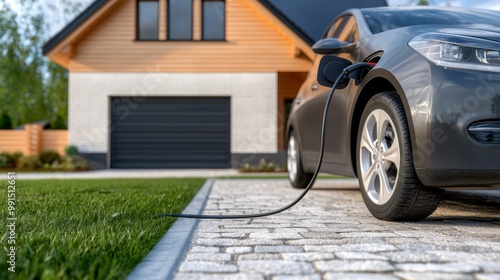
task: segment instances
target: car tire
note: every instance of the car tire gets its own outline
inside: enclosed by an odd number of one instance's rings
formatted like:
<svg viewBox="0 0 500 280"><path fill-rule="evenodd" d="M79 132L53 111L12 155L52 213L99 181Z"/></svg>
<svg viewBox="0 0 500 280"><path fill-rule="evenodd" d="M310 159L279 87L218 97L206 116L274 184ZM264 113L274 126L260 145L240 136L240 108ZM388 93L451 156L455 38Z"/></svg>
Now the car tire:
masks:
<svg viewBox="0 0 500 280"><path fill-rule="evenodd" d="M383 92L371 98L365 108L359 126L356 149L356 163L361 193L365 203L372 215L381 220L400 221L411 221L423 219L432 214L437 207L444 191L439 189L423 186L416 174L414 167L410 135L403 105L399 96L393 92Z"/></svg>
<svg viewBox="0 0 500 280"><path fill-rule="evenodd" d="M313 176L313 173L305 172L303 168L298 139L293 131L289 135L287 150L287 166L289 178L291 184L294 188L298 188L302 189L306 188Z"/></svg>

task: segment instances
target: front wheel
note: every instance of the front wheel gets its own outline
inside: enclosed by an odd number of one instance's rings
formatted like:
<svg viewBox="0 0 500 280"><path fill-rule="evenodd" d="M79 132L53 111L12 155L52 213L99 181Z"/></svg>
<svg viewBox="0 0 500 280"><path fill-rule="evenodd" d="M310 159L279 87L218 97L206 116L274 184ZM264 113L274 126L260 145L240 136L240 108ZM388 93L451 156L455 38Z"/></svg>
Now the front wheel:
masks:
<svg viewBox="0 0 500 280"><path fill-rule="evenodd" d="M398 95L392 92L384 92L376 95L368 102L361 119L357 140L357 169L361 192L365 203L372 215L383 220L419 220L431 215L438 206L443 191L438 189L430 188L423 186L417 176L413 164L413 158L409 131L403 106Z"/></svg>

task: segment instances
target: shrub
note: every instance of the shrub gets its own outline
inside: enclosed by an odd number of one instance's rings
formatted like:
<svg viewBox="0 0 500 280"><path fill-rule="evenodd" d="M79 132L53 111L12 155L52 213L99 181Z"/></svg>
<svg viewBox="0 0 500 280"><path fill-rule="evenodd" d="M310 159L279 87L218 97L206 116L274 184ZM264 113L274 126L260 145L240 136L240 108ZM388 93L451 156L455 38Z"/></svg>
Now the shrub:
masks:
<svg viewBox="0 0 500 280"><path fill-rule="evenodd" d="M48 164L50 165L56 161L60 161L60 157L58 153L54 151L45 151L47 152L42 152L39 157L42 164Z"/></svg>
<svg viewBox="0 0 500 280"><path fill-rule="evenodd" d="M0 168L12 167L11 166L10 162L9 164L9 159L5 156L3 154L1 155L0 156Z"/></svg>
<svg viewBox="0 0 500 280"><path fill-rule="evenodd" d="M267 163L265 159L261 159L259 165L258 171L261 172L274 172L275 170L275 164L272 162Z"/></svg>
<svg viewBox="0 0 500 280"><path fill-rule="evenodd" d="M4 164L4 165L0 167L16 167L17 163L22 156L22 152L18 152L10 154L6 152L4 152L0 154L0 157L4 159L2 160Z"/></svg>
<svg viewBox="0 0 500 280"><path fill-rule="evenodd" d="M11 129L13 128L12 121L11 117L5 112L4 111L0 117L0 129Z"/></svg>
<svg viewBox="0 0 500 280"><path fill-rule="evenodd" d="M88 169L88 165L87 160L84 160L86 159L80 157L80 158L77 159L75 163L76 169L81 170L86 170Z"/></svg>
<svg viewBox="0 0 500 280"><path fill-rule="evenodd" d="M77 147L75 146L67 146L65 150L66 156L70 157L79 155L79 152Z"/></svg>
<svg viewBox="0 0 500 280"><path fill-rule="evenodd" d="M69 157L70 156L63 158L60 159L60 161L56 160L51 164L44 164L44 168L62 171L69 171L84 170L88 170L88 164L86 160L82 157L80 156L73 156Z"/></svg>
<svg viewBox="0 0 500 280"><path fill-rule="evenodd" d="M29 156L22 156L19 160L17 164L17 167L21 169L34 170L39 168L42 167L42 163L38 157L33 155Z"/></svg>
<svg viewBox="0 0 500 280"><path fill-rule="evenodd" d="M57 115L57 116L53 122L51 124L51 129L67 129L67 125L65 120L59 115Z"/></svg>
<svg viewBox="0 0 500 280"><path fill-rule="evenodd" d="M249 163L244 163L246 164L242 164L239 170L241 171L239 172L252 172L252 168Z"/></svg>
<svg viewBox="0 0 500 280"><path fill-rule="evenodd" d="M265 159L261 159L259 163L259 171L262 171L266 169L268 164L267 163Z"/></svg>
<svg viewBox="0 0 500 280"><path fill-rule="evenodd" d="M265 159L261 159L258 165L254 166L253 166L248 163L242 164L240 167L239 171L242 172L283 172L283 169L277 164L273 162L268 163Z"/></svg>
<svg viewBox="0 0 500 280"><path fill-rule="evenodd" d="M23 153L21 152L16 152L10 155L10 160L13 167L16 167L21 157L23 157Z"/></svg>
<svg viewBox="0 0 500 280"><path fill-rule="evenodd" d="M86 170L88 169L88 165L86 160L80 156L75 156L71 157L67 157L58 165L58 169L60 169L69 171L78 170Z"/></svg>

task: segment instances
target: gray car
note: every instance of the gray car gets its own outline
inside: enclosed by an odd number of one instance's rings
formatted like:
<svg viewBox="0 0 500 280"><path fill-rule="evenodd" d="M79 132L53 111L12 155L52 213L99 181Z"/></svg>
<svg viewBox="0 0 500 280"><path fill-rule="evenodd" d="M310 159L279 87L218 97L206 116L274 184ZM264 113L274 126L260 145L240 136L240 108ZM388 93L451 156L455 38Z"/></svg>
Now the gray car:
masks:
<svg viewBox="0 0 500 280"><path fill-rule="evenodd" d="M350 9L335 19L320 41L312 48L318 53L307 79L302 86L294 103L287 128L289 177L293 187L305 189L317 165L320 142L322 114L331 85L318 82L326 70L320 67L322 60L329 56L336 56L352 63L369 62L375 65L373 69L364 71L360 79L351 80L335 92L329 113L323 172L359 178L361 193L369 211L377 218L387 220L418 220L433 214L445 188L492 188L500 186L500 13L488 10L444 8L385 8Z"/></svg>

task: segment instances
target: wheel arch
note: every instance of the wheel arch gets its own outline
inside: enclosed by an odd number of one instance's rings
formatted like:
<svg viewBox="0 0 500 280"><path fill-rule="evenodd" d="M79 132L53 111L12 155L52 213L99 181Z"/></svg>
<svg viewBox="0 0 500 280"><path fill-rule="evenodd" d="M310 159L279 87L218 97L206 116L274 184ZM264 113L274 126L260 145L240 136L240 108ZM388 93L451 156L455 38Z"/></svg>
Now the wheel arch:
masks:
<svg viewBox="0 0 500 280"><path fill-rule="evenodd" d="M350 142L349 140L350 148L351 162L354 172L357 177L356 154L356 143L358 134L358 130L363 112L369 100L378 93L389 91L396 92L399 96L403 104L409 128L411 142L415 144L414 128L409 104L403 89L402 87L392 73L385 69L381 68L375 68L369 72L360 85L352 103L354 105L351 111L350 127Z"/></svg>

